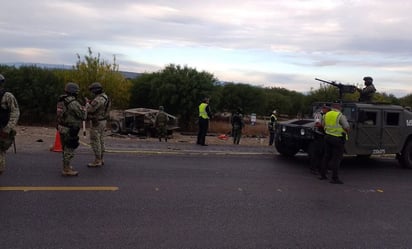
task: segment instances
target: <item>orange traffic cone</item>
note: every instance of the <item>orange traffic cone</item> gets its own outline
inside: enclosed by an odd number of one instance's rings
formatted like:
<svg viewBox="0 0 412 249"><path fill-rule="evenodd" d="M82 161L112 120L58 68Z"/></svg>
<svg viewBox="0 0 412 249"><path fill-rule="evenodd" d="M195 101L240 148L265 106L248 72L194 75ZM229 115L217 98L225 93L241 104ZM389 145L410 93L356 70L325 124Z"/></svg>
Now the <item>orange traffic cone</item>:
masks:
<svg viewBox="0 0 412 249"><path fill-rule="evenodd" d="M51 151L56 152L61 152L63 151L61 143L60 133L57 131L56 133L54 145L51 149Z"/></svg>

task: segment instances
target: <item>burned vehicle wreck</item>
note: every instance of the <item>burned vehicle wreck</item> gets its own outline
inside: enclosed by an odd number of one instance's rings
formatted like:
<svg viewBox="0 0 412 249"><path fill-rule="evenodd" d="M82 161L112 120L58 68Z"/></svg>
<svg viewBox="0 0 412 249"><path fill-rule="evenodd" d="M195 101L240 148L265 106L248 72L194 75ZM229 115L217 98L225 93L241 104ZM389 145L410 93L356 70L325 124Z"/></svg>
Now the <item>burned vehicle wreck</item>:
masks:
<svg viewBox="0 0 412 249"><path fill-rule="evenodd" d="M119 110L114 110L110 111L110 125L112 133L125 134L132 134L142 136L153 137L157 137L157 131L155 125L155 119L157 114L160 110L145 108L131 108L133 109ZM173 132L179 128L178 123L177 117L170 114L166 113L169 119L168 124L167 130L167 134L170 136Z"/></svg>

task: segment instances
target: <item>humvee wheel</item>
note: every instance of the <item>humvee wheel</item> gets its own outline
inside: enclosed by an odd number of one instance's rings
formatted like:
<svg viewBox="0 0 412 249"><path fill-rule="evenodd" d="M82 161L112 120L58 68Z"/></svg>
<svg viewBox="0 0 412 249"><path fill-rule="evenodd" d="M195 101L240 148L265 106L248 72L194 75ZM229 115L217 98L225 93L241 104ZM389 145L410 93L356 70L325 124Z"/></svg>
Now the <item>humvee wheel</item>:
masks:
<svg viewBox="0 0 412 249"><path fill-rule="evenodd" d="M403 149L401 154L399 157L399 162L403 167L408 168L412 168L412 140L409 140Z"/></svg>
<svg viewBox="0 0 412 249"><path fill-rule="evenodd" d="M275 147L278 152L283 156L292 157L300 150L292 147L288 147L281 142L281 140L277 139L275 139Z"/></svg>
<svg viewBox="0 0 412 249"><path fill-rule="evenodd" d="M112 121L110 125L111 127L111 132L114 133L119 133L121 132L120 123L117 121Z"/></svg>

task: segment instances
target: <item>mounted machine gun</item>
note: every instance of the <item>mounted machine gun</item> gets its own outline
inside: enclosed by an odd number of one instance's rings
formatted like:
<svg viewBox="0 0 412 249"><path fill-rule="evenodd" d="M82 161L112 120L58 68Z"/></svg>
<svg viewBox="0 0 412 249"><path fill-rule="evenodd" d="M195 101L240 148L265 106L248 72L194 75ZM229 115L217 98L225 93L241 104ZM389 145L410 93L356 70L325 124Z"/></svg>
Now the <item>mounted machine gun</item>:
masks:
<svg viewBox="0 0 412 249"><path fill-rule="evenodd" d="M350 85L346 84L338 83L335 81L326 81L321 79L315 78L315 80L320 81L324 83L326 83L336 87L339 89L339 100L341 101L344 93L355 93L357 89L358 88L354 85Z"/></svg>

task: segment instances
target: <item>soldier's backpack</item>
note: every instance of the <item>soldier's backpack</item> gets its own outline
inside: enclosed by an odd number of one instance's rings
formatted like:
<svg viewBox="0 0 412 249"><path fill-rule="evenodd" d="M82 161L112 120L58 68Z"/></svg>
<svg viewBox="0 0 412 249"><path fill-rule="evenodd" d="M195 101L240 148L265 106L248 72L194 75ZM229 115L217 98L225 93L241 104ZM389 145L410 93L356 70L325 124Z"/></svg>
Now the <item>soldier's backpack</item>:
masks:
<svg viewBox="0 0 412 249"><path fill-rule="evenodd" d="M65 126L66 118L67 109L68 105L75 100L77 99L73 98L69 100L68 97L68 95L63 95L61 96L60 96L58 101L57 104L56 110L57 124Z"/></svg>
<svg viewBox="0 0 412 249"><path fill-rule="evenodd" d="M105 100L105 102L104 107L105 105L104 114L104 118L109 119L109 110L111 106L111 101L107 95L102 95L102 96Z"/></svg>
<svg viewBox="0 0 412 249"><path fill-rule="evenodd" d="M5 109L0 106L0 129L4 128L8 123L10 118L10 109ZM0 91L0 104L3 97L7 90L3 89L1 90Z"/></svg>

